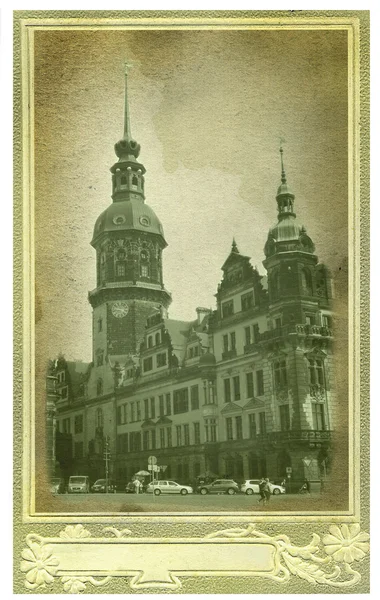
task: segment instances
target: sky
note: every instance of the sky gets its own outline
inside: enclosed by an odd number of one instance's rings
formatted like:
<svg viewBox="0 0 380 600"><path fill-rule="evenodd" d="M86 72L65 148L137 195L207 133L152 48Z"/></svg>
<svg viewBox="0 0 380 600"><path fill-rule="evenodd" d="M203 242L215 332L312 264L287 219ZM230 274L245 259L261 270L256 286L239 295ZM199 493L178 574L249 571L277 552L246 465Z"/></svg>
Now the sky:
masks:
<svg viewBox="0 0 380 600"><path fill-rule="evenodd" d="M110 168L116 161L113 147L123 134L124 60L135 62L128 78L132 135L142 145L139 159L146 167L145 183L146 203L156 212L163 225L168 246L164 252L164 282L174 299L169 310L170 318L193 320L196 306L216 307L214 295L221 276L221 266L229 253L234 236L241 253L252 257L252 263L265 275L263 249L269 228L276 222L276 191L280 181L279 138L284 138L284 158L288 181L295 194L295 211L315 243L318 256L336 275L347 260L347 39L344 31L106 31L71 31L37 31L35 41L34 104L35 134L35 210L36 334L40 357L55 357L60 351L69 359L91 360L91 310L86 293L95 287L95 251L90 245L95 218L112 202Z"/></svg>

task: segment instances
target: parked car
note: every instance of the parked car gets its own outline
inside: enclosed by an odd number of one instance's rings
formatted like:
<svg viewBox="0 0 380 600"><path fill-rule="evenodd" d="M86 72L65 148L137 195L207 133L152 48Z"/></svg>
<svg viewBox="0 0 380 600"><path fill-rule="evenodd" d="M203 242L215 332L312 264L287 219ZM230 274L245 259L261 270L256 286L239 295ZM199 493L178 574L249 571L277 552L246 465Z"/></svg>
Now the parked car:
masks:
<svg viewBox="0 0 380 600"><path fill-rule="evenodd" d="M239 486L234 480L228 479L218 479L210 484L202 484L199 489L200 494L205 495L205 494L220 493L224 493L232 495L240 491Z"/></svg>
<svg viewBox="0 0 380 600"><path fill-rule="evenodd" d="M149 483L146 489L147 494L152 492L156 495L160 495L161 493L170 494L178 493L182 495L185 495L193 493L193 488L189 486L180 484L174 481L164 480L160 480Z"/></svg>
<svg viewBox="0 0 380 600"><path fill-rule="evenodd" d="M64 479L60 478L53 478L51 481L50 489L53 494L60 494L65 493L65 484Z"/></svg>
<svg viewBox="0 0 380 600"><path fill-rule="evenodd" d="M250 480L246 480L242 485L240 491L248 495L253 494L259 494L259 487L260 479L252 479ZM285 493L285 487L280 485L269 482L270 490L272 494L276 495Z"/></svg>
<svg viewBox="0 0 380 600"><path fill-rule="evenodd" d="M106 493L106 479L99 479L92 485L91 490L94 493ZM114 491L115 487L114 483L110 481L108 483L108 491L109 493Z"/></svg>
<svg viewBox="0 0 380 600"><path fill-rule="evenodd" d="M70 476L68 486L68 493L90 493L90 484L88 476Z"/></svg>

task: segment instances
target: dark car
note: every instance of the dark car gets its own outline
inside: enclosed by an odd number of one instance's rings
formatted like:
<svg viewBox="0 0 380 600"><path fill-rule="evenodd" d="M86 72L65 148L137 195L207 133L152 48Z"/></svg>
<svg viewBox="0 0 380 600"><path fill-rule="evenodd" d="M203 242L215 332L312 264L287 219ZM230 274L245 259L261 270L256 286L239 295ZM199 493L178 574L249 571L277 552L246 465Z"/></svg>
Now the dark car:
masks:
<svg viewBox="0 0 380 600"><path fill-rule="evenodd" d="M224 493L232 495L240 491L239 485L233 480L229 479L218 479L210 484L202 484L199 488L199 493L203 495L207 494L218 493Z"/></svg>
<svg viewBox="0 0 380 600"><path fill-rule="evenodd" d="M125 492L128 493L135 493L136 491L136 487L133 481L129 481L125 487Z"/></svg>
<svg viewBox="0 0 380 600"><path fill-rule="evenodd" d="M94 493L106 493L106 479L99 479L92 485L91 490ZM108 493L113 492L115 488L113 482L109 481L108 484Z"/></svg>

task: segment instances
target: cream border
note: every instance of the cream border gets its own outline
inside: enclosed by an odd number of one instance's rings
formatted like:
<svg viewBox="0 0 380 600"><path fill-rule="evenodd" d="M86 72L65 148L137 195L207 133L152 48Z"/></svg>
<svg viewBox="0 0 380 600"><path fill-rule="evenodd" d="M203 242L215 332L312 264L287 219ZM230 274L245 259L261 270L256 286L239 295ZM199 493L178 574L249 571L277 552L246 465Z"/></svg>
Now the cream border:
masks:
<svg viewBox="0 0 380 600"><path fill-rule="evenodd" d="M350 458L350 494L348 511L325 513L334 521L358 520L360 512L359 475L360 466L353 458L354 449L360 436L359 402L353 399L359 399L360 384L359 354L356 350L359 346L360 333L358 316L354 309L353 301L360 288L360 210L359 181L360 177L359 146L359 20L355 18L330 18L328 26L322 23L323 19L310 19L306 25L304 19L276 19L274 24L272 19L262 19L258 25L256 19L243 19L237 24L231 19L194 19L190 26L188 20L176 18L170 26L165 19L140 19L115 19L116 26L127 30L131 26L140 29L150 28L157 29L198 28L213 29L234 27L238 29L291 29L295 28L310 29L339 29L348 31L349 61L348 67L349 127L349 220L349 236L350 288L355 291L350 297L349 309L350 335L349 339L350 383L349 396ZM33 132L33 52L34 30L39 29L74 28L79 29L109 29L113 19L69 19L54 19L47 21L36 19L22 19L22 52L23 118L26 125L24 132L24 215L28 215L29 223L24 225L25 281L24 310L25 344L25 373L30 372L32 382L34 370L34 313L34 246L33 242L34 186L33 162L34 157ZM24 454L25 470L29 475L30 484L24 488L25 499L23 516L25 521L40 522L52 522L56 520L67 522L76 521L76 517L62 513L51 515L35 513L34 500L34 389L25 387L24 406L24 423L30 423L30 431L24 436L25 448ZM277 521L290 516L296 521L311 521L320 519L321 513L302 512L295 516L290 512L279 512L274 515L270 513L272 520ZM125 520L144 519L167 519L167 513L133 513L132 517L125 515ZM120 520L119 513L79 513L83 522L96 516L109 520L116 516ZM233 521L250 521L252 517L243 512L236 512L232 516L223 514L223 518ZM190 513L193 519L220 519L221 513ZM186 519L189 513L176 513L170 515L170 521ZM32 258L29 270L27 265L29 253ZM29 406L28 397L32 400Z"/></svg>

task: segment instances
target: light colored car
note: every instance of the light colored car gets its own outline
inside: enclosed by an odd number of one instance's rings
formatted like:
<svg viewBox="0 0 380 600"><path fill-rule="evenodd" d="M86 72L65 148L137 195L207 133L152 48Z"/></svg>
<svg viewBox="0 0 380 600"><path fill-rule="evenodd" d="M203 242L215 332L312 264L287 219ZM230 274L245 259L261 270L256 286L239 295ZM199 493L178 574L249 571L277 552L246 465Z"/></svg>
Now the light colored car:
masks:
<svg viewBox="0 0 380 600"><path fill-rule="evenodd" d="M68 486L68 493L89 493L90 489L89 476L70 476Z"/></svg>
<svg viewBox="0 0 380 600"><path fill-rule="evenodd" d="M147 494L152 492L156 495L160 495L161 493L168 494L178 494L185 495L193 493L193 488L189 486L178 484L176 481L162 480L160 481L156 481L149 484L146 489Z"/></svg>
<svg viewBox="0 0 380 600"><path fill-rule="evenodd" d="M242 484L241 488L241 492L248 495L253 494L259 494L259 487L260 479L253 479L251 480L246 480L244 484ZM275 484L269 482L270 490L272 494L276 495L285 493L285 489L283 486Z"/></svg>

